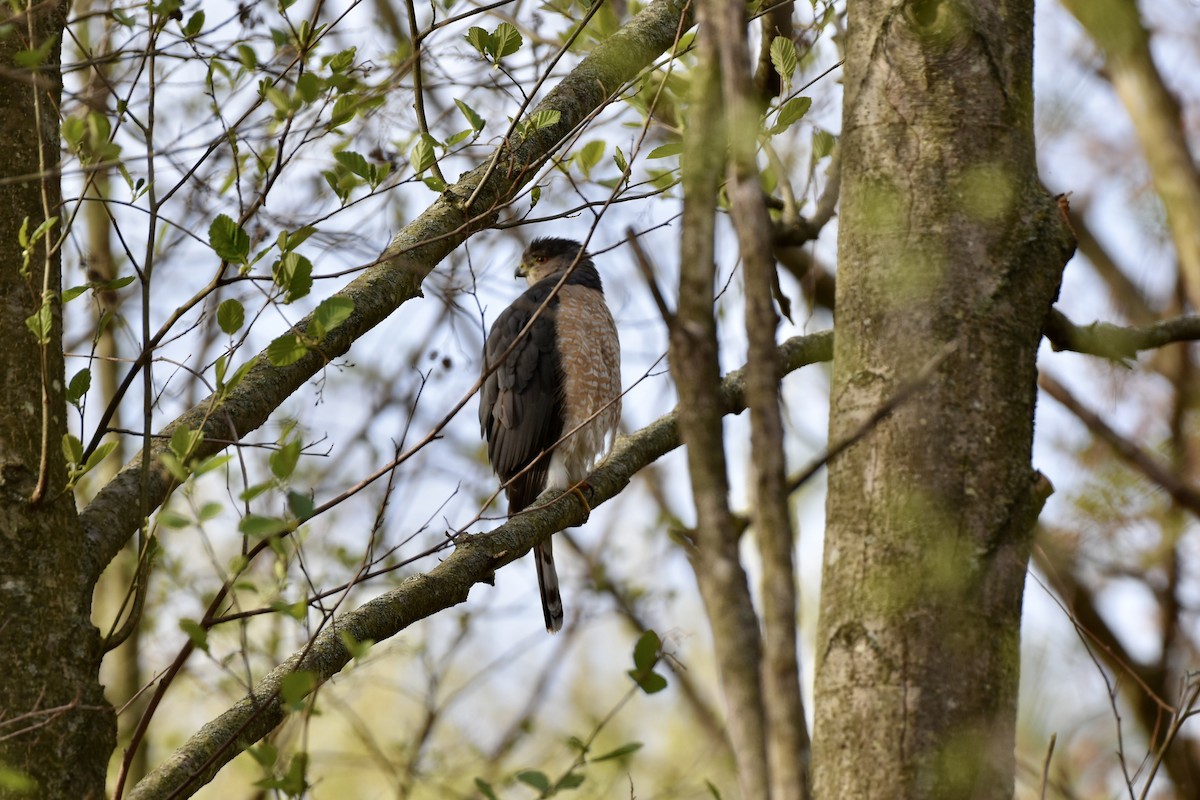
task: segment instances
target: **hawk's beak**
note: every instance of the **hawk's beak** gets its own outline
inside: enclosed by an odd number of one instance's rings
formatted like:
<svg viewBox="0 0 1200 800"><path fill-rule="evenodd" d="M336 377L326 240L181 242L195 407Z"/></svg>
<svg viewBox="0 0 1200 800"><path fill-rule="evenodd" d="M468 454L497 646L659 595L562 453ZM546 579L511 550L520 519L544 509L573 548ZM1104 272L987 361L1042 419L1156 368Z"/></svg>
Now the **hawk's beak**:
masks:
<svg viewBox="0 0 1200 800"><path fill-rule="evenodd" d="M514 278L526 278L528 270L527 266L523 261L515 268Z"/></svg>

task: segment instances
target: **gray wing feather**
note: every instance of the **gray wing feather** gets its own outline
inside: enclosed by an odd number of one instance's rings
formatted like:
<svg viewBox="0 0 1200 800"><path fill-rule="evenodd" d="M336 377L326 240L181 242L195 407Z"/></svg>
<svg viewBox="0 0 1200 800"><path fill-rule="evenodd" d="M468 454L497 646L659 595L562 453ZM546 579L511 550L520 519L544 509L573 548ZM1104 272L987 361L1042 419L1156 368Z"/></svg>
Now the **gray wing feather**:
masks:
<svg viewBox="0 0 1200 800"><path fill-rule="evenodd" d="M549 457L537 458L557 441L562 431L562 375L555 339L555 299L543 310L529 331L518 342L518 336L550 292L539 285L528 290L498 317L489 334L484 351L484 371L495 365L515 341L511 351L485 379L481 391L480 414L481 429L487 440L488 457L501 481L510 482L506 490L510 514L527 507L545 487ZM537 459L537 463L514 480L513 478Z"/></svg>

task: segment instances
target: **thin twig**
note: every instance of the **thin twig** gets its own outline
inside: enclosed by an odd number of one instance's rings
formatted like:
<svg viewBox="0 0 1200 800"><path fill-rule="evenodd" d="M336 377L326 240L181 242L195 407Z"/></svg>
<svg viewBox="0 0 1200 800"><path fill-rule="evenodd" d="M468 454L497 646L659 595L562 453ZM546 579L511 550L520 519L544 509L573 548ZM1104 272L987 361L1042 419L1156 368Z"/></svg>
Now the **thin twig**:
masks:
<svg viewBox="0 0 1200 800"><path fill-rule="evenodd" d="M1048 786L1048 781L1051 763L1052 758L1056 742L1056 733L1052 733L1048 745L1046 754L1043 763L1040 791L1040 800L1045 800Z"/></svg>

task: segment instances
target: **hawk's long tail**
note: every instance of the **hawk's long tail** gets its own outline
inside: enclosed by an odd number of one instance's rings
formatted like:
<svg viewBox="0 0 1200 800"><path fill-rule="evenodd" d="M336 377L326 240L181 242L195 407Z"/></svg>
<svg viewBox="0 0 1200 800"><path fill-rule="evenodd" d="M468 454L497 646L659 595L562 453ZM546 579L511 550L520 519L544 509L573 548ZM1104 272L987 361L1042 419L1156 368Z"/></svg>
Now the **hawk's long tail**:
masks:
<svg viewBox="0 0 1200 800"><path fill-rule="evenodd" d="M533 548L546 628L549 633L555 633L562 628L564 613L550 538Z"/></svg>

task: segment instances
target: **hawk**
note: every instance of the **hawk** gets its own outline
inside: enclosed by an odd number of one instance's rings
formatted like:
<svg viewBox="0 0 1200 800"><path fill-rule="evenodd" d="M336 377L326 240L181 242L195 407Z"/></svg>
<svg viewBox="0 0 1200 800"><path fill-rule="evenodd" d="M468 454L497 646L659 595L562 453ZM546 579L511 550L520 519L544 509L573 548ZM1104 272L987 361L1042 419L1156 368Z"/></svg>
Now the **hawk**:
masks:
<svg viewBox="0 0 1200 800"><path fill-rule="evenodd" d="M515 273L530 285L495 321L485 343L479 417L491 465L503 483L511 516L527 507L547 489L578 490L596 460L606 452L620 417L620 351L616 326L604 298L601 280L591 257L577 241L559 238L538 238L528 246ZM563 610L550 539L533 547L546 628L551 634L562 628Z"/></svg>

